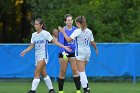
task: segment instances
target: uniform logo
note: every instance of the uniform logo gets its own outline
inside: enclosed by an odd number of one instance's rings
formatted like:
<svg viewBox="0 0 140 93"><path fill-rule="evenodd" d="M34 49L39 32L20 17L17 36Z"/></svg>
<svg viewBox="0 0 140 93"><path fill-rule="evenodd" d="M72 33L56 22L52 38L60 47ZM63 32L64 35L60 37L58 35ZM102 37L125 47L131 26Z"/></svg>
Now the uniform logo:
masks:
<svg viewBox="0 0 140 93"><path fill-rule="evenodd" d="M44 43L46 41L42 40L38 40L33 43Z"/></svg>

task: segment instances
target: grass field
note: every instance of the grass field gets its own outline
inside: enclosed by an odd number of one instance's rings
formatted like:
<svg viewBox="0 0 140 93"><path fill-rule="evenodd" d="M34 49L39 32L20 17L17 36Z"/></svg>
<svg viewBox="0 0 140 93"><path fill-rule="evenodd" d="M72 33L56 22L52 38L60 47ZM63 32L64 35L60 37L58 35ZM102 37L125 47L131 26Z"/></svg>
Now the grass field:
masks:
<svg viewBox="0 0 140 93"><path fill-rule="evenodd" d="M126 83L120 82L122 83L118 82L120 83L112 82L114 83L110 82L104 82L100 83L102 82L97 83L93 82L89 82L90 87L91 89L91 93L140 93L140 83L135 84L135 85L131 83L125 82ZM21 82L13 82L15 81L10 82L4 81L5 82L0 82L0 93L27 93L27 89L28 91L31 87L31 81ZM67 82L66 80L64 87L64 89L65 93L75 93L75 87L73 82ZM37 88L37 93L48 93L48 91L46 87L44 82L42 81L39 85L38 90ZM53 82L53 85L57 93L58 93L58 89L57 82Z"/></svg>

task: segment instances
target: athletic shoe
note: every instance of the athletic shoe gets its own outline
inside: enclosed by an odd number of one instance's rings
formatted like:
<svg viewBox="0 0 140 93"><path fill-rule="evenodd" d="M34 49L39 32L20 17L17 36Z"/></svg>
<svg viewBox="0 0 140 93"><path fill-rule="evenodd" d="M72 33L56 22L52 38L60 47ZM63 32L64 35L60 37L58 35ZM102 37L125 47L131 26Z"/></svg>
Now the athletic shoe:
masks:
<svg viewBox="0 0 140 93"><path fill-rule="evenodd" d="M76 93L81 93L81 91L79 90L77 90Z"/></svg>
<svg viewBox="0 0 140 93"><path fill-rule="evenodd" d="M64 93L64 91L59 91L59 93Z"/></svg>
<svg viewBox="0 0 140 93"><path fill-rule="evenodd" d="M26 93L35 93L37 92L31 90Z"/></svg>
<svg viewBox="0 0 140 93"><path fill-rule="evenodd" d="M56 93L54 89L50 89L52 90L49 90L49 93Z"/></svg>

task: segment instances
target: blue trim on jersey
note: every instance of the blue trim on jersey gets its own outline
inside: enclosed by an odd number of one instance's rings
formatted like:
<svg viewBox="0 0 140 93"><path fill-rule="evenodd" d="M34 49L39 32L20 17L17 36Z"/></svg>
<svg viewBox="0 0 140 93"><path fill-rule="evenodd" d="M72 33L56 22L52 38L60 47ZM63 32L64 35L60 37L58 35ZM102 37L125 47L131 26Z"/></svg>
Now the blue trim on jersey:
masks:
<svg viewBox="0 0 140 93"><path fill-rule="evenodd" d="M75 56L78 56L78 48L77 37L75 39L76 44L75 42L76 49L75 47Z"/></svg>

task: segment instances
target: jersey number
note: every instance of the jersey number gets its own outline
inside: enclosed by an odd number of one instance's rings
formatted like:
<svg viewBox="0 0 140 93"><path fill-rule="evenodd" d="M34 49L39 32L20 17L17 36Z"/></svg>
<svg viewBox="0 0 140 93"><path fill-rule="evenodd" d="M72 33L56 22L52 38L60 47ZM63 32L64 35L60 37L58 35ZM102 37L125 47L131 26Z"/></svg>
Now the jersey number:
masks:
<svg viewBox="0 0 140 93"><path fill-rule="evenodd" d="M89 41L87 37L85 37L85 44L88 45L89 45Z"/></svg>

